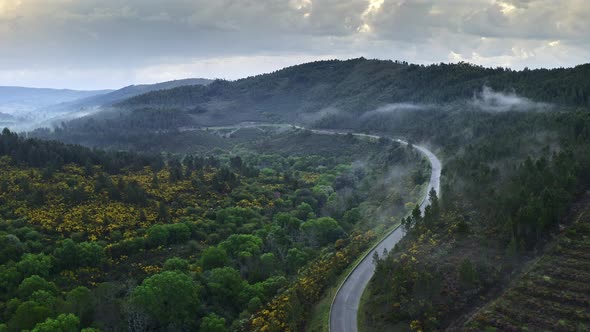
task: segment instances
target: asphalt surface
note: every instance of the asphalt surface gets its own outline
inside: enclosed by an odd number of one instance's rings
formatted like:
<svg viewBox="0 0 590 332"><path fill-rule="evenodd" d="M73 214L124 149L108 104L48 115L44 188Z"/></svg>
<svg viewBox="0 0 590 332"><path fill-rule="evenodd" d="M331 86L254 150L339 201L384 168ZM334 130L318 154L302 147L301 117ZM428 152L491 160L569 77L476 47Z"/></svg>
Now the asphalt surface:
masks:
<svg viewBox="0 0 590 332"><path fill-rule="evenodd" d="M332 304L330 312L330 332L358 332L357 315L361 297L366 287L374 273L375 267L371 258L376 251L381 256L385 248L388 252L403 238L404 234L402 227L399 227L392 232L367 255L348 277L339 289ZM441 161L430 151L426 147L413 145L414 147L424 155L430 162L432 170L426 195L419 208L423 211L429 203L428 198L428 193L433 187L438 194L440 190ZM356 134L358 136L368 136L378 138L372 135ZM396 140L406 145L406 141Z"/></svg>
<svg viewBox="0 0 590 332"><path fill-rule="evenodd" d="M361 297L367 285L374 273L375 267L372 261L372 257L375 251L381 256L384 250L390 251L404 236L402 227L398 227L388 235L370 252L365 257L346 279L339 289L333 302L330 311L330 332L358 332L357 315ZM429 203L428 198L428 194L433 187L438 194L440 190L441 162L432 152L425 147L417 145L412 146L423 154L429 161L431 165L431 174L427 190L419 209L423 212ZM296 129L307 129L300 126L287 124L275 124L255 123L253 122L224 127L210 127L211 130L228 129L237 128L234 132L242 128L253 128L263 126L288 127ZM346 135L351 134L358 137L363 137L375 139L380 139L380 136L360 133L340 132L332 130L312 129L308 129L315 134L330 135ZM407 146L408 143L402 140L396 139L391 139ZM185 130L195 130L192 127Z"/></svg>

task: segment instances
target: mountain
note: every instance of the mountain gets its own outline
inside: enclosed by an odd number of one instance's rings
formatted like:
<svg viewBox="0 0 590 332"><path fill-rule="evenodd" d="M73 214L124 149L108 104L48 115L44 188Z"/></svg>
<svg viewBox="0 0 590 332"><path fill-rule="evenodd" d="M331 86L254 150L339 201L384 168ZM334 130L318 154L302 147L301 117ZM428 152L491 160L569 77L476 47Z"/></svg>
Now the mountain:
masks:
<svg viewBox="0 0 590 332"><path fill-rule="evenodd" d="M110 106L113 104L135 96L141 95L153 91L170 89L185 86L206 85L212 82L212 80L197 78L186 79L176 80L153 84L131 85L108 93L96 95L66 103L58 106L61 107L66 107L71 109L76 108L104 106Z"/></svg>
<svg viewBox="0 0 590 332"><path fill-rule="evenodd" d="M275 72L233 81L217 80L206 85L184 85L170 89L153 91L113 103L114 97L108 99L112 105L103 111L65 123L64 129L54 133L38 132L39 137L52 138L71 143L80 142L87 145L107 148L121 145L121 139L126 147L134 147L136 142L147 142L155 140L154 133L168 133L194 128L233 124L250 121L265 122L299 123L308 126L366 129L379 128L378 123L391 125L392 119L381 120L382 116L404 110L445 109L480 110L486 112L498 112L532 110L584 108L590 104L590 82L586 79L590 74L590 64L566 69L516 71L503 68L487 68L463 63L455 64L417 65L394 61L368 60L360 58L343 61L335 60L314 62L286 68ZM106 104L104 95L86 99L87 104ZM108 94L122 96L124 91L116 91ZM420 123L409 122L407 126L420 127ZM136 93L142 88L128 87ZM87 112L88 108L79 107L80 112ZM102 98L102 101L87 102ZM171 82L168 87L179 83Z"/></svg>
<svg viewBox="0 0 590 332"><path fill-rule="evenodd" d="M17 130L28 130L39 127L52 126L56 123L70 120L94 113L109 107L114 103L139 95L156 90L168 89L186 85L208 84L211 80L201 79L184 79L154 84L133 85L117 90L85 91L42 89L0 87L0 111L15 116L16 120L12 122L2 124Z"/></svg>
<svg viewBox="0 0 590 332"><path fill-rule="evenodd" d="M287 238L290 231L304 241L329 238L330 247L346 254L371 237L360 234L334 243L331 235L306 235L313 223L296 219L327 213L343 223L341 229L348 231L357 225L367 230L375 215L368 208L393 204L412 209L419 198L403 199L384 189L405 186L417 194L427 177L428 166L388 169L384 167L415 154L405 156L385 139L375 141L375 160L383 161L382 174L373 172L363 160L354 162L351 173L323 173L330 164L345 166L358 157L345 162L335 158L349 156L353 135L334 135L325 154L312 131L297 131L294 138L264 132L244 133L231 126L210 126L247 120L308 123L315 126L405 138L409 143L429 147L443 162L441 193L429 193L430 206L421 214L419 209L401 220L389 213L377 214L402 223L405 237L391 252L373 258L376 272L359 307L359 322L367 330L455 330L470 330L463 323L477 308L487 308L475 317L485 326L471 326L478 331L495 324L513 329L547 328L555 330L584 330L588 322L586 309L588 276L588 258L577 246L586 244L587 225L569 230L547 263L522 280L526 287L500 296L562 229L570 206L590 188L590 158L589 65L566 68L515 71L503 68L484 68L463 63L425 66L387 61L358 59L310 63L236 81L216 81L206 86L188 86L152 92L124 100L100 113L65 123L54 130L40 130L29 135L114 150L148 151L167 156L172 162L164 172L151 172L140 164L133 173L117 172L111 180L97 174L103 170L82 159L78 167L48 167L41 156L52 155L32 139L21 146L10 132L4 134L10 157L35 164L38 170L17 170L6 175L6 185L22 207L14 211L30 211L29 205L54 203L56 192L68 199L83 227L98 217L99 227L137 220L129 230L108 231L108 237L117 241L105 251L116 254L110 262L123 255L131 262L146 262L145 257L161 257L155 268L166 267L163 256L149 255L148 249L177 253L161 226L144 232L148 220L163 223L186 212L194 221L187 230L199 244L218 244L224 250L223 238L231 233L264 235L257 249L287 243L288 248L302 248ZM293 326L293 330L312 330L324 320L342 272L358 255L327 254L319 260L295 259L307 265L291 288L284 289L257 314L233 312L233 316L252 317L243 330ZM355 181L356 175L385 180L404 173L403 178L360 186L377 195L375 204L355 201L365 196L335 191ZM244 174L213 170L220 164L201 157L209 155L223 157L236 172L252 159L261 171L251 179ZM149 206L148 216L118 212L107 219L101 206L112 196L112 212L134 203L134 212ZM245 213L243 206L264 211L270 225L263 232L253 228L261 216ZM291 158L297 148L319 156L318 164ZM234 196L241 209L215 212L206 204L227 207ZM42 209L31 215L61 223L61 210L50 220ZM186 154L201 152L200 158L185 157L182 165L173 154ZM292 213L293 222L270 215L278 211ZM141 226L137 242L122 235ZM36 192L46 177L55 189ZM234 214L242 221L233 229L225 227ZM285 160L268 154L271 146L283 152ZM534 312L543 311L554 325L545 324ZM204 268L204 280L215 280L214 273ZM154 193L163 193L164 203L153 200ZM244 142L259 147L251 155ZM252 190L259 180L267 189ZM218 194L207 196L211 184ZM240 189L234 179L249 186ZM267 207L258 203L273 199ZM61 247L45 251L61 253ZM183 190L177 195L170 195L171 190ZM289 267L289 249L284 261ZM221 271L218 264L208 268ZM310 207L327 204L320 210ZM236 284L242 284L236 271Z"/></svg>
<svg viewBox="0 0 590 332"><path fill-rule="evenodd" d="M112 90L82 91L63 89L33 88L5 86L0 86L0 112L12 114L18 114L24 111L30 111L38 108L60 103L69 102L82 98L86 98L110 92Z"/></svg>
<svg viewBox="0 0 590 332"><path fill-rule="evenodd" d="M113 104L135 96L154 91L169 89L182 86L205 85L209 84L212 80L196 78L198 79L188 79L176 80L153 84L132 85L107 93L93 96L51 106L42 110L56 115L42 123L42 126L51 126L57 123L77 118L91 114L101 110L107 109Z"/></svg>
<svg viewBox="0 0 590 332"><path fill-rule="evenodd" d="M590 72L590 64L569 68L529 70L516 71L503 68L486 68L465 63L452 64L418 65L392 61L370 60L361 58L344 61L335 60L314 62L287 68L271 73L233 81L216 81L206 86L185 86L163 91L155 91L128 99L116 105L119 109L140 109L144 108L171 109L180 109L196 115L197 122L206 125L245 121L266 121L273 120L307 122L340 113L358 114L376 109L382 106L395 103L441 104L473 99L475 94L483 94L487 91L497 91L499 98L481 98L485 101L507 102L509 107L511 101L537 101L575 107L586 107L590 105L590 81L586 80Z"/></svg>
<svg viewBox="0 0 590 332"><path fill-rule="evenodd" d="M107 93L112 90L83 91L63 89L35 88L4 86L0 86L0 113L4 114L0 119L0 127L8 127L17 130L23 130L32 128L32 125L55 115L43 109L53 105L71 102L78 99L90 97Z"/></svg>
<svg viewBox="0 0 590 332"><path fill-rule="evenodd" d="M5 127L9 127L15 123L16 121L16 120L12 115L0 112L0 127L4 128Z"/></svg>

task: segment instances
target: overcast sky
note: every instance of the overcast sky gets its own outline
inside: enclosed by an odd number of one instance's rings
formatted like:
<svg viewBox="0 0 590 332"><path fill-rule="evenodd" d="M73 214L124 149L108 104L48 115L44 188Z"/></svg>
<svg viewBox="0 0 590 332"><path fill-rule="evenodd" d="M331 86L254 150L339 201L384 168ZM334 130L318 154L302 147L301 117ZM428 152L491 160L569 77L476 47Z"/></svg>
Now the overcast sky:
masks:
<svg viewBox="0 0 590 332"><path fill-rule="evenodd" d="M590 0L269 0L0 0L0 85L10 85L85 89L116 88L135 83L149 83L191 77L235 79L317 59L345 59L362 56L368 58L395 59L416 63L451 62L466 61L487 66L508 66L518 69L524 68L572 66L590 61Z"/></svg>

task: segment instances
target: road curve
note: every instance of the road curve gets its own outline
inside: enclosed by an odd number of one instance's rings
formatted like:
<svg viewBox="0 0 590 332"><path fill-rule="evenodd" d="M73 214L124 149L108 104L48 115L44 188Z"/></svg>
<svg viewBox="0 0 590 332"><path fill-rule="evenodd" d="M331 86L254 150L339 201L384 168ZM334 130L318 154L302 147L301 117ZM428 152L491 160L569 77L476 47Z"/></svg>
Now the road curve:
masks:
<svg viewBox="0 0 590 332"><path fill-rule="evenodd" d="M364 258L348 276L338 290L331 307L330 311L329 332L357 332L358 328L357 315L361 297L366 287L374 273L375 267L372 260L373 253L382 254L385 248L388 252L401 240L404 235L403 229L400 226L388 234L374 249L367 254ZM431 165L431 174L427 191L420 205L422 213L429 203L428 198L428 192L433 188L438 194L440 190L441 162L431 151L422 146L413 145L417 150L427 157ZM354 134L357 136L367 136L377 138L379 136L360 134ZM407 144L406 142L399 140L395 140L403 144Z"/></svg>
<svg viewBox="0 0 590 332"><path fill-rule="evenodd" d="M399 227L392 231L372 250L368 253L347 277L336 293L330 309L329 332L358 332L357 315L361 297L367 285L374 273L375 267L372 261L372 257L375 252L382 254L384 250L390 251L404 237L403 228ZM423 213L429 203L428 198L428 193L432 188L438 193L440 192L441 162L430 150L423 146L413 145L413 147L425 156L429 161L431 165L431 174L427 190L420 204L420 209ZM301 126L285 124L245 123L226 127L210 127L210 129L251 128L262 126L289 127L302 130L308 130L315 134L328 135L346 135L351 134L355 136L376 139L383 138L380 136L360 133L340 132L332 130L314 129L307 129ZM407 142L399 139L385 138L407 145Z"/></svg>

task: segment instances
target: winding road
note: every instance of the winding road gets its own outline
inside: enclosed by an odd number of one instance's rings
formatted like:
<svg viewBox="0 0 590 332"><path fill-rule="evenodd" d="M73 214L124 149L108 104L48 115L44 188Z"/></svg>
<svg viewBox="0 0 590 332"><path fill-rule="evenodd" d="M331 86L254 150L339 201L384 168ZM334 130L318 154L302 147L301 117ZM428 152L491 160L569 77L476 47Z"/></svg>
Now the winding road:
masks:
<svg viewBox="0 0 590 332"><path fill-rule="evenodd" d="M373 250L369 252L348 276L338 290L331 307L330 311L329 332L357 332L358 328L357 315L361 297L366 287L374 273L375 266L371 258L375 252L379 254L383 253L384 249L390 251L403 238L404 234L402 227L397 227L384 238ZM431 151L422 146L413 145L415 148L428 158L431 165L431 174L426 194L420 206L422 213L429 203L428 198L428 192L433 188L438 194L440 190L441 162ZM353 134L357 136L368 136L380 138L376 136L361 134ZM408 144L405 141L395 140L403 144Z"/></svg>
<svg viewBox="0 0 590 332"><path fill-rule="evenodd" d="M384 237L379 244L374 247L361 261L346 278L344 282L340 285L334 298L330 309L329 332L357 332L358 328L357 315L361 297L366 287L374 273L375 267L371 258L376 251L380 255L384 250L391 251L396 244L403 238L404 234L402 227L397 227ZM425 156L429 161L431 165L431 175L426 193L420 205L420 209L423 213L429 203L428 198L428 194L432 188L438 193L440 192L441 162L430 150L423 146L415 145L412 146ZM251 128L263 126L288 127L296 129L308 130L315 134L328 135L346 135L351 134L357 137L362 137L374 139L378 139L383 138L380 136L360 133L342 132L330 130L314 129L307 129L301 126L284 124L271 124L248 123L235 126L227 127L209 127L214 130L236 128L232 133L242 128ZM409 143L402 140L382 137L406 145Z"/></svg>

